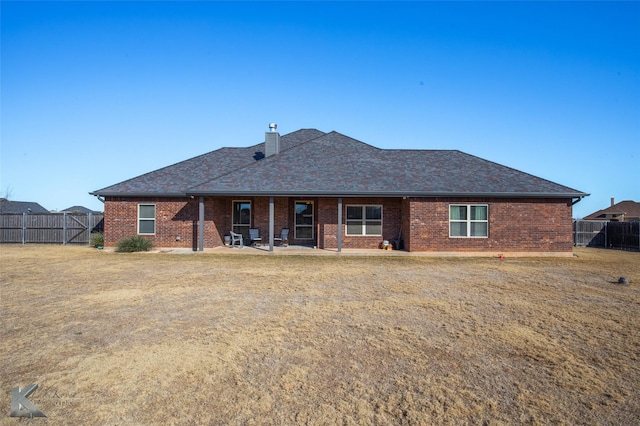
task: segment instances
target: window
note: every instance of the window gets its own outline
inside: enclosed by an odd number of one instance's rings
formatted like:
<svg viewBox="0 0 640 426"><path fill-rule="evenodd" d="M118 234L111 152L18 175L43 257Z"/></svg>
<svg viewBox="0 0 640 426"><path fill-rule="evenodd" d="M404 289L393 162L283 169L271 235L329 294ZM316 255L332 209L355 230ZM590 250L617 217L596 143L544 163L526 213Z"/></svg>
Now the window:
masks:
<svg viewBox="0 0 640 426"><path fill-rule="evenodd" d="M153 204L138 204L138 234L155 234L155 226L156 206Z"/></svg>
<svg viewBox="0 0 640 426"><path fill-rule="evenodd" d="M378 236L382 235L382 206L378 205L360 206L355 206L351 205L346 207L346 235L374 235Z"/></svg>
<svg viewBox="0 0 640 426"><path fill-rule="evenodd" d="M233 203L232 222L233 220L232 226L233 232L240 233L245 237L249 238L249 229L251 225L251 201L234 201Z"/></svg>
<svg viewBox="0 0 640 426"><path fill-rule="evenodd" d="M450 205L450 228L449 237L478 238L488 237L488 205Z"/></svg>
<svg viewBox="0 0 640 426"><path fill-rule="evenodd" d="M313 203L308 201L295 202L295 239L314 239L313 207Z"/></svg>

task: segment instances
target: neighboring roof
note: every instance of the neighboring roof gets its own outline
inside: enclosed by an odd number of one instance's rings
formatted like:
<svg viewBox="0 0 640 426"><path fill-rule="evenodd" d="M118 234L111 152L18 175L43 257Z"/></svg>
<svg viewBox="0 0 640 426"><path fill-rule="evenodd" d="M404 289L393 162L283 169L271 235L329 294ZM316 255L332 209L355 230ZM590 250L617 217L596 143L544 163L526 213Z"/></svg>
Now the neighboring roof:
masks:
<svg viewBox="0 0 640 426"><path fill-rule="evenodd" d="M49 213L49 211L36 202L32 202L12 201L2 198L0 201L0 213L5 214L11 214L34 213L40 214L45 213Z"/></svg>
<svg viewBox="0 0 640 426"><path fill-rule="evenodd" d="M623 216L626 218L640 218L640 202L637 202L629 200L625 200L615 204L605 209L593 213L583 218L585 220L604 220Z"/></svg>
<svg viewBox="0 0 640 426"><path fill-rule="evenodd" d="M100 213L102 212L95 211L90 209L83 206L72 206L61 211L61 212L74 213L86 214L93 213Z"/></svg>
<svg viewBox="0 0 640 426"><path fill-rule="evenodd" d="M253 195L314 196L449 196L558 197L567 198L582 197L588 194L455 150L412 150L380 149L335 132L325 133L312 129L306 129L280 137L280 153L264 158L264 143L247 148L224 148L141 176L92 193L103 196Z"/></svg>

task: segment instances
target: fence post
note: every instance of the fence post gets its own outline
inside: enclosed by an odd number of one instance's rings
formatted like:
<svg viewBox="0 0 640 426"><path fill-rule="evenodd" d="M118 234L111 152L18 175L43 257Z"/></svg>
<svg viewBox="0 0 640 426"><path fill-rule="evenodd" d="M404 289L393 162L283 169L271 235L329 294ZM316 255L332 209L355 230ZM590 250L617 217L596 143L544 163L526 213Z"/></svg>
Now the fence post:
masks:
<svg viewBox="0 0 640 426"><path fill-rule="evenodd" d="M67 231L66 233L67 223L67 212L63 212L63 223L62 232L63 230L62 239L62 244L65 245L66 245L66 237Z"/></svg>
<svg viewBox="0 0 640 426"><path fill-rule="evenodd" d="M22 242L23 246L26 242L26 212L23 212L22 217L23 215L22 222L22 231L21 229Z"/></svg>

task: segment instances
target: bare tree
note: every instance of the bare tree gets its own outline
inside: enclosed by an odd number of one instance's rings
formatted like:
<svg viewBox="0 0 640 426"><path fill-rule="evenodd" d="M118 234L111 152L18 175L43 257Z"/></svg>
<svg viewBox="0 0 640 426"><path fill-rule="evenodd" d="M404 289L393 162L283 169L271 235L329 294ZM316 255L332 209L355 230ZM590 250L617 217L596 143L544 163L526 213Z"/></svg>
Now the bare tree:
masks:
<svg viewBox="0 0 640 426"><path fill-rule="evenodd" d="M14 193L14 191L11 185L6 185L5 189L4 190L0 195L0 198L3 198L7 200L13 199Z"/></svg>

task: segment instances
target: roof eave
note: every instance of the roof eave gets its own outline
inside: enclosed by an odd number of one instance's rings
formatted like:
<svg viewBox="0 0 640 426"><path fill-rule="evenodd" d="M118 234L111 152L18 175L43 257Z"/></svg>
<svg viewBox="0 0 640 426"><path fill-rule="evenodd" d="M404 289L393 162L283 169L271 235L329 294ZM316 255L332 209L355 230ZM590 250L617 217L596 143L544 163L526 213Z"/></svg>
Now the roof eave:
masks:
<svg viewBox="0 0 640 426"><path fill-rule="evenodd" d="M445 197L449 198L456 197L499 198L582 198L591 194L579 192L561 193L501 192L449 192L391 191L352 192L346 191L226 191L222 190L214 191L194 191L186 191L186 196L264 196L287 197L383 197L395 198L410 197Z"/></svg>
<svg viewBox="0 0 640 426"><path fill-rule="evenodd" d="M171 198L179 197L182 198L190 196L183 192L128 192L106 191L95 191L88 194L101 197L148 197Z"/></svg>

